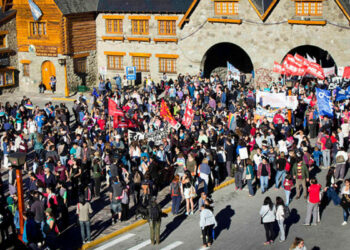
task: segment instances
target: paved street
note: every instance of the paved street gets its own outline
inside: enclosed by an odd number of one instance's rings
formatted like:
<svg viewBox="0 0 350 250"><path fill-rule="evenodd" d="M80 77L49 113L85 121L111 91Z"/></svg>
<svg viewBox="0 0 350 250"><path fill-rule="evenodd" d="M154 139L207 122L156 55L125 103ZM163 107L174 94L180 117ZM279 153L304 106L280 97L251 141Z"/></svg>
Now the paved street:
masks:
<svg viewBox="0 0 350 250"><path fill-rule="evenodd" d="M215 201L215 208L214 212L218 222L218 226L215 231L216 239L211 249L288 249L296 236L304 238L307 249L349 249L350 240L349 235L349 225L345 226L341 226L343 219L341 207L335 207L332 202L327 206L322 215L321 222L318 226L307 227L302 225L304 222L306 211L306 201L302 198L299 200L293 200L290 206L292 215L288 222L287 231L287 240L281 244L277 238L273 246L264 246L265 234L263 227L260 223L259 210L266 195L268 195L274 200L276 196L280 196L284 199L284 191L271 189L263 195L258 191L256 196L252 198L248 197L248 192L245 190L238 192L233 190L233 184L214 193L213 197ZM197 210L196 214L187 218L184 216L173 217L172 215L162 220L161 235L162 242L156 249L199 249L202 245L200 228L199 227L199 213ZM155 249L150 245L148 224L121 235L95 248L100 250L109 249ZM325 169L318 175L321 185L325 184Z"/></svg>

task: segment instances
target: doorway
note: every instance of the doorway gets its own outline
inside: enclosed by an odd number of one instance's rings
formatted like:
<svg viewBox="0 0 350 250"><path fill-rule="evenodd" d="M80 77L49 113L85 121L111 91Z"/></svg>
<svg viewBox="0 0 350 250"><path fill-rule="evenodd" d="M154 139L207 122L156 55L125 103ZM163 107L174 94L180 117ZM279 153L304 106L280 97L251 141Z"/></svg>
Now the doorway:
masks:
<svg viewBox="0 0 350 250"><path fill-rule="evenodd" d="M44 61L42 65L42 81L46 88L46 90L51 90L50 81L51 76L55 76L56 78L56 74L54 64L50 61Z"/></svg>

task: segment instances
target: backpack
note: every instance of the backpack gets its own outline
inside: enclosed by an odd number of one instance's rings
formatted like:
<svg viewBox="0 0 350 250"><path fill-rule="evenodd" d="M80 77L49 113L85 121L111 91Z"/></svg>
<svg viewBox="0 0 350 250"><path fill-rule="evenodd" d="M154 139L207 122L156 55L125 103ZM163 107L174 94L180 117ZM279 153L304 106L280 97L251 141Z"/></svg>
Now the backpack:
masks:
<svg viewBox="0 0 350 250"><path fill-rule="evenodd" d="M289 207L284 205L283 208L284 216L283 214L284 219L287 219L290 215L290 211Z"/></svg>
<svg viewBox="0 0 350 250"><path fill-rule="evenodd" d="M149 216L150 220L151 220L155 221L160 220L161 217L160 210L157 205L153 205L153 207L152 205L149 211Z"/></svg>
<svg viewBox="0 0 350 250"><path fill-rule="evenodd" d="M328 137L326 139L325 145L326 149L332 149L332 145L333 147L332 143L331 139L332 138Z"/></svg>
<svg viewBox="0 0 350 250"><path fill-rule="evenodd" d="M336 157L336 163L344 163L345 161L344 156L342 155L340 155Z"/></svg>
<svg viewBox="0 0 350 250"><path fill-rule="evenodd" d="M141 176L139 172L137 170L134 175L133 180L135 184L140 184L141 182Z"/></svg>
<svg viewBox="0 0 350 250"><path fill-rule="evenodd" d="M175 196L179 196L180 194L180 187L178 182L174 183L173 181L171 184L171 197Z"/></svg>

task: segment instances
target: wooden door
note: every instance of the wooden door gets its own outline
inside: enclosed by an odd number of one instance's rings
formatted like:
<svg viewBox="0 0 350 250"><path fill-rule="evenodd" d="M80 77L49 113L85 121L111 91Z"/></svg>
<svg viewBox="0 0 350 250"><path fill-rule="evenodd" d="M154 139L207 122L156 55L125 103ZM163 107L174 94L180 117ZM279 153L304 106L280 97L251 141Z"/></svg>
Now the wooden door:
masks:
<svg viewBox="0 0 350 250"><path fill-rule="evenodd" d="M45 61L42 65L42 80L44 84L45 85L47 90L51 90L50 81L51 76L56 76L54 64L50 61Z"/></svg>

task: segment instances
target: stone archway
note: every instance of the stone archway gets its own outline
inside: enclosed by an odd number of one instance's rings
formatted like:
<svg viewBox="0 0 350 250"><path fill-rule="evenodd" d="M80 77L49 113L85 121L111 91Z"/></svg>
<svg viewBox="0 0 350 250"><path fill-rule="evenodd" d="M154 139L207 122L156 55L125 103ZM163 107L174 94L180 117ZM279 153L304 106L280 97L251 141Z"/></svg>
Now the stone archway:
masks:
<svg viewBox="0 0 350 250"><path fill-rule="evenodd" d="M288 53L289 54L293 55L298 54L302 56L307 59L309 59L306 57L312 58L310 59L315 59L317 63L321 65L324 68L329 68L335 66L335 71L337 71L337 66L333 58L328 51L322 49L322 48L312 45L304 45L293 48L283 57L281 64Z"/></svg>
<svg viewBox="0 0 350 250"><path fill-rule="evenodd" d="M249 56L242 48L237 45L227 42L223 42L225 43L220 43L216 44L209 48L203 57L201 64L202 69L205 77L209 77L213 71L217 72L224 71L226 75L227 67L227 61L231 64L241 72L246 73L251 73L254 68L251 60Z"/></svg>

